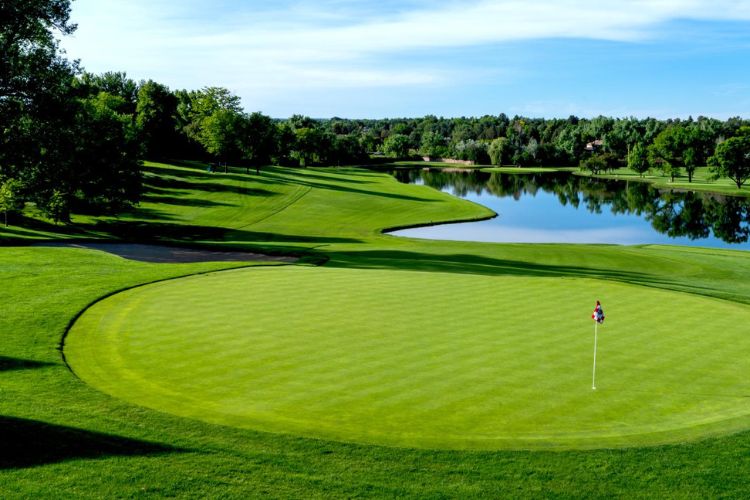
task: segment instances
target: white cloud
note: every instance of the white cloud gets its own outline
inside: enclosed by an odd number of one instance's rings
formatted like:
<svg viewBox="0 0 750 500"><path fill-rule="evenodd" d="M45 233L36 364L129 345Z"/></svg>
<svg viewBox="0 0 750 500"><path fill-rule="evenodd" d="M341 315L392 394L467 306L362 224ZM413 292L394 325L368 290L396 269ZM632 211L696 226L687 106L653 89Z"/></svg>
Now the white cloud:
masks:
<svg viewBox="0 0 750 500"><path fill-rule="evenodd" d="M375 87L441 85L449 81L433 51L522 40L550 38L579 38L630 42L658 36L660 25L673 20L750 20L750 1L736 0L504 0L409 2L399 9L393 1L378 11L378 3L359 0L339 0L282 2L281 7L254 6L249 2L174 1L160 0L77 0L73 5L74 20L80 23L78 33L63 42L71 57L81 58L84 66L93 71L124 70L136 78L152 77L178 88L237 82L237 92L265 91L330 87Z"/></svg>

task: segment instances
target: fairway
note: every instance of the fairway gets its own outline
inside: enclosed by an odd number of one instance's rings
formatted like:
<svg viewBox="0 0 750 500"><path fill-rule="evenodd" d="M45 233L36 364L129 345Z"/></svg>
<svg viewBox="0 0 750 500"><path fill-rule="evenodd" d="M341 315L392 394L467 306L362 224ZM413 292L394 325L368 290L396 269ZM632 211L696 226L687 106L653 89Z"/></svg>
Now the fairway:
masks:
<svg viewBox="0 0 750 500"><path fill-rule="evenodd" d="M683 293L593 279L500 276L402 271L335 269L293 266L234 270L158 283L120 293L95 304L75 323L66 340L65 354L76 375L106 393L144 406L213 423L295 435L391 446L461 449L584 448L643 445L681 441L742 430L750 426L750 337L746 332L750 311L749 306ZM590 316L596 298L601 300L608 317L600 332L597 391L591 391L593 328Z"/></svg>

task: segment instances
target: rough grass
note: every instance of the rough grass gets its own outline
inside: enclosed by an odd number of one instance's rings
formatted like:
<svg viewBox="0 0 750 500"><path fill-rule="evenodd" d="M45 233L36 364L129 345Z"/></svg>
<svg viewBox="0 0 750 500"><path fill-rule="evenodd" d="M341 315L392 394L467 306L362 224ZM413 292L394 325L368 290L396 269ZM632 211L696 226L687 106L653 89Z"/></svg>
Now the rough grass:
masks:
<svg viewBox="0 0 750 500"><path fill-rule="evenodd" d="M750 497L750 434L746 432L674 445L594 451L437 451L350 444L219 426L148 409L103 394L73 376L62 363L57 346L68 322L85 306L105 294L135 284L230 266L226 264L159 265L130 262L95 251L65 249L0 247L0 303L4 304L0 321L0 489L3 497L128 497L132 496L328 498L335 497L600 497L605 496ZM225 228L211 205L196 211L194 220L175 220L195 208L166 202L117 221L86 220L62 233L52 225L42 228L63 238L77 231L98 231L106 237L118 231L206 244L254 248L306 250L332 269L368 269L420 271L470 277L567 277L599 279L750 303L750 261L744 252L670 247L629 247L558 245L503 245L418 241L378 235L379 228L403 224L488 216L486 211L423 187L401 185L384 175L344 170L278 170L274 181L231 173L253 189L277 183L310 187L309 194L243 229ZM200 178L181 178L191 186L167 183L158 189L183 192L177 196L213 197ZM37 226L14 227L0 233L8 241L38 230ZM169 167L181 175L192 176L196 170ZM616 304L604 302L612 322ZM218 174L211 182L222 184L231 180ZM284 302L292 315L296 304ZM747 366L740 365L737 373L747 373Z"/></svg>

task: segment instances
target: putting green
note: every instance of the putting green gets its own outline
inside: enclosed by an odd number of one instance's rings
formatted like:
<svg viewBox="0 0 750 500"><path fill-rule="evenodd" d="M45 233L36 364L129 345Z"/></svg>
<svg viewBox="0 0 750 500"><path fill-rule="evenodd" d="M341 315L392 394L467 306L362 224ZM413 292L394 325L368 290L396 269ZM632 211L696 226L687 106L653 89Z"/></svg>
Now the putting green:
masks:
<svg viewBox="0 0 750 500"><path fill-rule="evenodd" d="M297 267L247 269L197 276L145 286L115 295L95 304L75 323L66 340L65 353L72 368L86 382L117 397L152 408L215 423L312 437L395 446L466 449L537 448L588 448L653 444L687 440L750 428L750 307L693 295L599 280ZM591 389L593 326L590 316L596 298L602 301L608 321L600 328L596 392Z"/></svg>

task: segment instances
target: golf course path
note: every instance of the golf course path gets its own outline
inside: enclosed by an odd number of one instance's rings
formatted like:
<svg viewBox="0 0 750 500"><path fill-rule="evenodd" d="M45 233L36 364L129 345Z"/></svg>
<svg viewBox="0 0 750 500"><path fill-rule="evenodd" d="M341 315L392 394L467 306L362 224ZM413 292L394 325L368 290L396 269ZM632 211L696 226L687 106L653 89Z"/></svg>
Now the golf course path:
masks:
<svg viewBox="0 0 750 500"><path fill-rule="evenodd" d="M205 249L196 249L145 244L123 243L96 243L85 242L81 243L45 243L37 246L46 246L76 248L83 248L102 251L116 255L129 260L154 263L187 263L210 262L241 262L250 261L255 262L259 261L296 262L298 258L287 256L275 256L257 253L238 251L221 251Z"/></svg>

